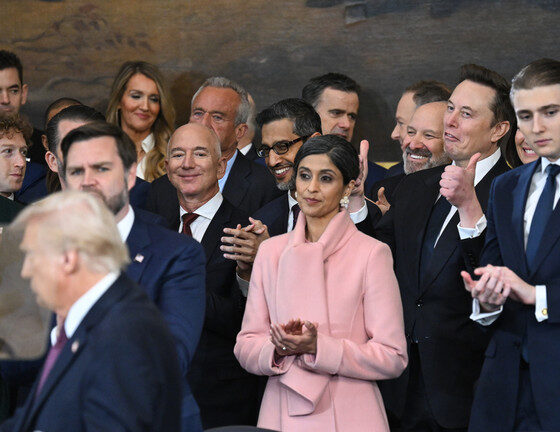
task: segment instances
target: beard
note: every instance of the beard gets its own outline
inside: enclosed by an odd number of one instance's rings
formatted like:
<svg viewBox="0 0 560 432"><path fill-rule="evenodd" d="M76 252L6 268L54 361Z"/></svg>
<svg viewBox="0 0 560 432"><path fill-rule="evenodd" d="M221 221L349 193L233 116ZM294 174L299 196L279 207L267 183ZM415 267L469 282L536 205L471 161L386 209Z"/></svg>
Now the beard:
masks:
<svg viewBox="0 0 560 432"><path fill-rule="evenodd" d="M432 152L427 149L413 150L412 151L408 146L403 153L403 166L405 174L408 174L438 166L444 165L451 162L451 158L443 152L439 157L434 157ZM427 158L422 162L414 163L409 160L408 157L409 154L423 157Z"/></svg>
<svg viewBox="0 0 560 432"><path fill-rule="evenodd" d="M282 191L289 191L295 189L295 179L293 175L292 177L289 181L280 183L277 183L277 188Z"/></svg>
<svg viewBox="0 0 560 432"><path fill-rule="evenodd" d="M103 201L109 210L115 215L116 215L124 208L128 201L128 190L125 188L118 193L112 196L108 197L104 195L101 191L95 188L84 188L83 191L94 194Z"/></svg>

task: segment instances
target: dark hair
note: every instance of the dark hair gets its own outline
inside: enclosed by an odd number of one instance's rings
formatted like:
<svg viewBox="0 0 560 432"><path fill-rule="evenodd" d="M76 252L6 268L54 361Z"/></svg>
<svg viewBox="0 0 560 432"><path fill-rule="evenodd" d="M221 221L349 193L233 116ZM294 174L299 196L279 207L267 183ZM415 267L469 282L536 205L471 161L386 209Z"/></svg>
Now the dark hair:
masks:
<svg viewBox="0 0 560 432"><path fill-rule="evenodd" d="M506 145L504 146L503 151L504 157L506 161L511 168L515 168L523 165L523 163L518 155L515 140L515 133L512 133L513 139L507 141Z"/></svg>
<svg viewBox="0 0 560 432"><path fill-rule="evenodd" d="M461 67L460 80L463 81L467 80L489 87L494 90L495 94L494 98L489 108L490 108L494 116L492 126L500 122L507 121L510 126L508 132L498 141L498 145L504 149L508 147L510 140L514 141L515 132L517 128L515 113L509 97L510 89L510 85L506 79L496 72L475 64L466 64Z"/></svg>
<svg viewBox="0 0 560 432"><path fill-rule="evenodd" d="M75 142L87 141L95 138L104 137L110 137L115 140L119 156L123 164L125 171L128 171L133 164L137 162L137 156L135 144L128 135L117 126L106 122L93 122L77 128L69 132L63 139L61 143L61 148L63 155L63 161L64 171L66 171L67 163L67 155L70 148Z"/></svg>
<svg viewBox="0 0 560 432"><path fill-rule="evenodd" d="M67 107L77 105L83 105L81 102L73 98L67 97L63 97L58 99L57 99L50 104L46 109L44 115L44 122L45 128L47 127L49 115L51 112L62 107Z"/></svg>
<svg viewBox="0 0 560 432"><path fill-rule="evenodd" d="M403 94L409 92L413 93L413 100L417 107L430 103L436 102L447 101L451 95L451 91L447 86L447 85L441 82L433 80L423 80L415 83L406 88Z"/></svg>
<svg viewBox="0 0 560 432"><path fill-rule="evenodd" d="M11 68L17 68L20 84L23 84L23 69L22 64L20 60L17 55L9 51L5 50L0 50L0 70Z"/></svg>
<svg viewBox="0 0 560 432"><path fill-rule="evenodd" d="M256 122L259 129L262 129L263 126L274 121L285 119L291 120L293 124L293 134L300 136L309 136L315 133L321 133L321 121L320 117L311 105L302 99L294 98L289 98L277 102L273 104L259 113L256 118Z"/></svg>
<svg viewBox="0 0 560 432"><path fill-rule="evenodd" d="M46 129L46 133L48 145L48 150L55 154L61 139L58 129L59 123L64 120L75 121L81 121L89 123L94 122L105 122L105 117L100 112L91 107L84 105L72 105L62 110L53 117L48 123Z"/></svg>
<svg viewBox="0 0 560 432"><path fill-rule="evenodd" d="M31 125L23 116L17 115L13 115L5 117L0 117L0 138L5 136L9 136L14 133L20 133L22 134L27 145L29 145L30 140L32 135L33 129Z"/></svg>
<svg viewBox="0 0 560 432"><path fill-rule="evenodd" d="M302 98L316 108L323 92L327 87L349 93L360 93L360 88L356 81L345 75L338 73L331 73L333 72L313 78L306 84L302 91Z"/></svg>
<svg viewBox="0 0 560 432"><path fill-rule="evenodd" d="M525 66L512 80L511 95L516 91L522 89L530 89L541 86L546 86L560 84L560 63L559 61L547 58L541 58L543 59L536 60Z"/></svg>
<svg viewBox="0 0 560 432"><path fill-rule="evenodd" d="M326 154L341 173L343 177L343 182L346 186L351 180L355 180L359 174L359 158L356 150L351 143L337 135L329 134L316 136L311 138L304 143L296 155L294 162L294 175L296 175L300 162L306 157L312 155L317 155Z"/></svg>

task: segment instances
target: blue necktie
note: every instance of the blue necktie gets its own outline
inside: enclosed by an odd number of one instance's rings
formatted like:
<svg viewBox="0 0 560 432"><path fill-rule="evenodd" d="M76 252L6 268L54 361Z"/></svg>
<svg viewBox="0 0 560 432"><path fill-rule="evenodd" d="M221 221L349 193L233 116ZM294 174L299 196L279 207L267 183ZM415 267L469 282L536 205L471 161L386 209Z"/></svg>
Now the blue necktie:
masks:
<svg viewBox="0 0 560 432"><path fill-rule="evenodd" d="M551 164L546 169L548 174L545 186L538 201L532 221L526 248L526 257L529 268L532 269L548 221L553 211L554 200L556 185L556 177L560 170L560 165Z"/></svg>

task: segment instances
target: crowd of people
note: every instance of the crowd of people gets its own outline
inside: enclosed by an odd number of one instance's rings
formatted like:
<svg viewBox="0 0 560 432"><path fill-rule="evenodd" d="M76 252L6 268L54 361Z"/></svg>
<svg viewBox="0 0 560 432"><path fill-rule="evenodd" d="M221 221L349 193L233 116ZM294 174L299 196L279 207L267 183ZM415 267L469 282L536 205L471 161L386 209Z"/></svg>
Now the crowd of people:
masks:
<svg viewBox="0 0 560 432"><path fill-rule="evenodd" d="M310 79L299 98L285 98L257 112L255 101L242 86L224 77L208 77L193 96L188 122L176 128L172 97L157 66L141 61L123 63L115 78L105 115L68 95L62 95L45 110L45 132L32 128L19 112L28 95L19 57L8 51L0 51L0 221L21 234L22 271L39 303L54 313L46 357L35 361L0 362L3 431L52 430L199 431L233 425L250 425L274 431L560 431L559 351L554 342L560 331L556 302L560 300L560 210L556 205L560 196L560 62L549 59L533 60L509 82L498 73L473 63L462 66L456 87L428 79L406 86L396 108L392 139L400 144L403 160L387 169L368 160L369 141L351 144L359 107L360 86L348 76L333 72Z"/></svg>

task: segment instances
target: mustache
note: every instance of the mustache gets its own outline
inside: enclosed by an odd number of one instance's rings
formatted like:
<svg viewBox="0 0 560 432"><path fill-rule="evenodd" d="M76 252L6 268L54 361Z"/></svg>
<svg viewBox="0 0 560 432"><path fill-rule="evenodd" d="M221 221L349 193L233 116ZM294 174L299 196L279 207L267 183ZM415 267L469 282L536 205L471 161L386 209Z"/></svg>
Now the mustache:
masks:
<svg viewBox="0 0 560 432"><path fill-rule="evenodd" d="M410 149L410 147L405 148L405 152L407 155L411 155L429 158L432 156L432 152L426 148L418 149Z"/></svg>

